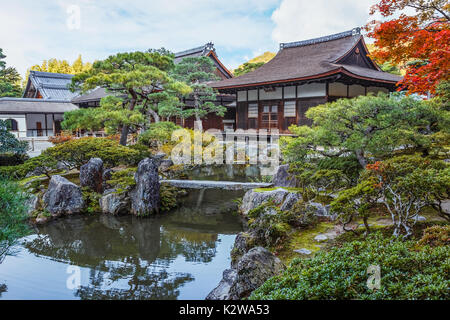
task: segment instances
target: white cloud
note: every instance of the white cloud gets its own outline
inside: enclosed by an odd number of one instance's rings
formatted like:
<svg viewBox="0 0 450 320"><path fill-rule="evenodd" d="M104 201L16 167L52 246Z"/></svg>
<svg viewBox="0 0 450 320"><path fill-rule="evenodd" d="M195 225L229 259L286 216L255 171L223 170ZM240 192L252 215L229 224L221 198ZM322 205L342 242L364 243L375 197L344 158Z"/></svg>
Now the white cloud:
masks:
<svg viewBox="0 0 450 320"><path fill-rule="evenodd" d="M219 54L226 64L231 66L238 65L245 54L249 54L255 48L275 46L270 36L274 25L269 16L279 4L279 0L230 0L226 1L196 0L191 1L179 0L136 0L132 1L112 0L45 0L41 1L29 0L4 2L0 14L0 46L7 56L7 63L18 68L20 73L24 74L27 68L50 58L66 59L72 61L81 53L85 61L93 61L121 51L130 51L164 47L173 51L183 50L198 46L210 41L214 41ZM67 26L67 7L71 5L78 5L81 10L81 29L71 31Z"/></svg>
<svg viewBox="0 0 450 320"><path fill-rule="evenodd" d="M232 69L253 57L267 51L277 51L279 42L296 41L343 31L366 24L369 8L377 0L172 0L134 0L130 1L116 0L18 0L14 1L3 1L0 13L0 46L7 56L7 63L18 68L22 76L30 66L41 63L44 59L55 58L72 61L81 53L85 61L93 61L118 52L141 50L164 47L173 51L179 51L198 46L210 41L215 43L219 56L226 66ZM67 26L67 8L72 5L78 5L81 10L81 29L71 31Z"/></svg>
<svg viewBox="0 0 450 320"><path fill-rule="evenodd" d="M273 39L277 42L289 42L303 40L341 32L360 26L361 27L374 18L369 18L369 10L372 5L379 1L374 0L283 0L281 4L273 13L272 19L276 25L272 33Z"/></svg>

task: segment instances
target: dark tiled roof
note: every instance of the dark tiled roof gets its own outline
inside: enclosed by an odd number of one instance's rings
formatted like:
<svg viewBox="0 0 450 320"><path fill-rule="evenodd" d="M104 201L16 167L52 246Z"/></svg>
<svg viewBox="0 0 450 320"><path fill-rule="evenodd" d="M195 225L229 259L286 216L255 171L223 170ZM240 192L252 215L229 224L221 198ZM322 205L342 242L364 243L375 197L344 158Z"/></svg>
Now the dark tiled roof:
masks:
<svg viewBox="0 0 450 320"><path fill-rule="evenodd" d="M214 44L212 43L207 43L205 45L187 50L175 53L174 63L177 64L184 58L191 57L197 57L206 56L210 51L214 51L215 52Z"/></svg>
<svg viewBox="0 0 450 320"><path fill-rule="evenodd" d="M313 78L332 73L337 73L341 72L353 74L359 77L374 79L394 83L398 82L402 78L397 76L377 70L355 66L336 64L335 62L352 50L364 38L357 32L348 31L343 33L305 41L283 44L280 45L281 49L273 59L256 70L238 77L217 82L210 85L216 88L222 88L274 83Z"/></svg>
<svg viewBox="0 0 450 320"><path fill-rule="evenodd" d="M44 99L59 100L69 101L77 95L77 93L71 92L68 87L70 85L73 75L54 73L35 71L30 71L29 78L26 91L29 87L31 82L35 88L39 91Z"/></svg>
<svg viewBox="0 0 450 320"><path fill-rule="evenodd" d="M24 113L62 113L78 109L79 108L75 105L66 101L58 100L32 99L33 98L0 98L0 113L6 113L10 114L17 113L21 114Z"/></svg>
<svg viewBox="0 0 450 320"><path fill-rule="evenodd" d="M89 92L85 94L76 96L71 102L77 104L94 101L98 101L105 97L109 95L106 91L106 89L100 87L95 89L94 89Z"/></svg>

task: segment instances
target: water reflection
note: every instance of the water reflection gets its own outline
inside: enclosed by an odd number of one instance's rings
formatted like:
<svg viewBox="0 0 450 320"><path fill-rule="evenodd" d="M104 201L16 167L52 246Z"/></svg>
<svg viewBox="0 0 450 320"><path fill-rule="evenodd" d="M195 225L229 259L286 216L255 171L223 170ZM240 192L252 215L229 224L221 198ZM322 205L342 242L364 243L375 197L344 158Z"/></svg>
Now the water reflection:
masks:
<svg viewBox="0 0 450 320"><path fill-rule="evenodd" d="M192 192L184 199L182 208L165 215L146 219L141 219L129 216L123 217L116 217L105 215L77 216L61 219L39 228L37 235L27 238L23 245L25 252L17 259L8 256L4 263L8 272L2 273L0 268L0 284L5 279L8 285L9 291L19 292L20 283L14 284L16 279L26 277L21 280L39 287L39 283L32 283L45 280L48 286L55 285L56 274L48 274L48 268L34 268L33 272L21 271L26 275L15 273L14 264L20 263L22 267L34 258L32 265L47 265L49 260L54 264L75 265L83 268L83 279L81 287L72 293L73 298L88 299L175 299L179 298L202 299L218 281L223 270L227 268L230 250L236 234L241 230L241 220L234 212L237 206L232 200L242 196L242 192L210 190ZM26 298L35 299L46 299L41 292L30 292ZM18 298L14 293L5 292L2 297L11 299ZM60 284L54 294L63 293ZM63 279L58 279L58 283L64 282L68 275L62 275ZM36 272L43 274L36 277Z"/></svg>

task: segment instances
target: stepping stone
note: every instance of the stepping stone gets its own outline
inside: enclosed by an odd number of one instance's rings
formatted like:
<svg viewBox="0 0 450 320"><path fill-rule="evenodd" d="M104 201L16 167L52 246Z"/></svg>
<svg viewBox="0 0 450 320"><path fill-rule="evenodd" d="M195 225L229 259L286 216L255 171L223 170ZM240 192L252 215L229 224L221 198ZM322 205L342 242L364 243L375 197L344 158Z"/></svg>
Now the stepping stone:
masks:
<svg viewBox="0 0 450 320"><path fill-rule="evenodd" d="M319 242L321 242L326 240L329 238L325 235L318 235L313 239Z"/></svg>
<svg viewBox="0 0 450 320"><path fill-rule="evenodd" d="M308 255L312 254L312 251L308 250L309 249L301 248L303 249L295 250L294 251L294 252L305 255Z"/></svg>

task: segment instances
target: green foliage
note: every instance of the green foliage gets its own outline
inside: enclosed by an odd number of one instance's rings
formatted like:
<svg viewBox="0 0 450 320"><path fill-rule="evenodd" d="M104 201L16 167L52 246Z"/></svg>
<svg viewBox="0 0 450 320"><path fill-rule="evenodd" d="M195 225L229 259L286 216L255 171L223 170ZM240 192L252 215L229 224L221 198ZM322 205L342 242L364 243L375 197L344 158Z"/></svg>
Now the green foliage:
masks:
<svg viewBox="0 0 450 320"><path fill-rule="evenodd" d="M413 233L411 229L415 223L420 212L424 207L429 206L440 207L440 212L444 218L450 220L450 215L444 213L442 206L442 202L449 197L450 183L450 164L439 160L432 160L415 155L411 156L401 156L390 159L367 166L367 169L362 176L362 181L367 181L372 184L381 195L380 199L392 217L395 228L394 233L395 236L403 234L407 237Z"/></svg>
<svg viewBox="0 0 450 320"><path fill-rule="evenodd" d="M429 246L433 247L444 246L450 246L450 226L448 225L441 226L435 225L424 230L423 236L418 242L418 246Z"/></svg>
<svg viewBox="0 0 450 320"><path fill-rule="evenodd" d="M20 84L21 78L19 74L15 68L11 67L6 67L6 62L1 60L7 58L3 53L2 47L0 48L0 97L20 97L22 93L22 89Z"/></svg>
<svg viewBox="0 0 450 320"><path fill-rule="evenodd" d="M51 148L46 149L42 154L55 160L63 162L69 168L79 168L86 163L92 158L102 158L105 167L113 167L121 164L128 165L135 165L144 158L146 157L146 154L139 150L120 145L115 141L104 138L94 138L88 137L86 138L76 139L63 143Z"/></svg>
<svg viewBox="0 0 450 320"><path fill-rule="evenodd" d="M120 193L131 190L136 184L134 177L135 174L137 170L137 168L129 168L122 170L113 172L111 176L111 179L106 182L115 189L117 193Z"/></svg>
<svg viewBox="0 0 450 320"><path fill-rule="evenodd" d="M170 142L172 137L172 133L176 130L181 129L181 127L176 125L172 122L161 122L157 123L152 123L147 130L138 137L138 143L142 144L149 147L158 147L162 145L166 144Z"/></svg>
<svg viewBox="0 0 450 320"><path fill-rule="evenodd" d="M178 200L179 192L178 188L170 186L166 184L161 184L160 189L160 199L161 211L165 212L175 208L178 206Z"/></svg>
<svg viewBox="0 0 450 320"><path fill-rule="evenodd" d="M8 153L2 153L4 154L0 154L0 167L3 166L13 166L22 164L28 159L29 159L28 155L24 154Z"/></svg>
<svg viewBox="0 0 450 320"><path fill-rule="evenodd" d="M283 212L280 211L278 207L274 205L273 201L268 202L263 204L252 210L248 214L249 220L248 224L249 228L259 244L263 246L274 246L285 238L291 229L285 218Z"/></svg>
<svg viewBox="0 0 450 320"><path fill-rule="evenodd" d="M299 137L283 140L283 154L288 161L305 161L310 158L324 157L329 158L335 158L344 155L352 155L356 157L362 170L373 159L383 159L401 151L405 152L411 149L429 153L432 146L432 135L440 131L448 132L449 113L438 106L436 101L424 101L415 99L411 97L395 97L380 93L376 96L362 96L352 99L341 99L335 102L315 107L308 110L307 117L313 120L313 125L309 127L305 126L299 127L293 126L289 129Z"/></svg>
<svg viewBox="0 0 450 320"><path fill-rule="evenodd" d="M181 111L181 116L185 118L192 116L195 116L197 121L209 114L209 113L213 113L223 117L226 111L226 107L214 104L216 97L214 89L209 86L207 82L215 81L219 79L214 73L215 69L215 65L209 57L188 57L190 58L185 58L175 66L172 72L172 76L179 81L183 82L189 86L192 90L191 94L194 100L194 104L193 108L186 108Z"/></svg>
<svg viewBox="0 0 450 320"><path fill-rule="evenodd" d="M4 179L0 177L0 264L6 255L12 253L11 249L16 243L17 239L28 234L29 230L26 221L28 208L26 204L28 197L20 188L17 184Z"/></svg>
<svg viewBox="0 0 450 320"><path fill-rule="evenodd" d="M293 227L298 228L306 228L315 225L318 221L313 208L307 206L307 205L304 201L300 201L295 204L291 210L287 211L282 211L276 206L272 200L270 200L249 211L248 215L249 221L248 220L249 229L254 236L256 242L260 245L267 247L274 247L285 239L290 233Z"/></svg>
<svg viewBox="0 0 450 320"><path fill-rule="evenodd" d="M44 153L39 156L29 159L22 164L14 166L0 167L0 175L7 177L11 179L19 180L25 178L27 174L33 171L38 175L45 175L50 178L52 174L56 172L57 161L55 158L51 157Z"/></svg>
<svg viewBox="0 0 450 320"><path fill-rule="evenodd" d="M8 132L8 126L6 122L0 119L0 154L10 154L25 155L29 147L28 142L24 141L19 141L12 133Z"/></svg>
<svg viewBox="0 0 450 320"><path fill-rule="evenodd" d="M351 184L351 181L342 170L334 169L329 164L328 169L321 169L320 164L322 160L317 161L311 160L307 162L298 161L290 164L289 172L295 176L297 183L301 190L303 199L306 201L311 200L318 196L328 195L342 189Z"/></svg>
<svg viewBox="0 0 450 320"><path fill-rule="evenodd" d="M167 108L179 106L178 96L188 94L191 90L187 85L176 81L168 75L168 71L173 68L173 57L156 51L144 52L119 53L104 60L95 62L92 69L75 76L72 80L72 89L80 89L84 92L99 87L103 87L113 94L101 100L101 107L96 110L85 109L68 115L69 120L62 125L68 129L88 129L101 126L106 127L109 132L120 130L122 135L120 143L125 146L129 130L133 131L145 126L151 117L158 123L160 108L166 110L165 116L169 116Z"/></svg>
<svg viewBox="0 0 450 320"><path fill-rule="evenodd" d="M346 229L346 225L352 222L356 218L362 218L366 228L366 233L370 232L368 221L371 210L377 206L377 202L380 197L380 193L376 186L376 181L373 179L368 179L351 188L341 191L338 195L338 197L331 202L331 211L337 214L344 226L344 230L350 231Z"/></svg>
<svg viewBox="0 0 450 320"><path fill-rule="evenodd" d="M234 70L234 75L237 77L243 75L247 73L252 72L259 68L265 64L265 62L257 62L255 63L247 62L245 63Z"/></svg>
<svg viewBox="0 0 450 320"><path fill-rule="evenodd" d="M415 241L401 241L389 238L385 238L379 233L368 236L367 240L345 243L340 247L336 247L327 252L320 252L310 259L296 259L288 269L282 275L271 278L251 295L250 299L301 300L307 299L314 300L352 300L356 299L369 300L392 300L439 299L446 300L450 298L449 291L450 281L448 277L450 253L447 246L433 248L425 246L417 250ZM381 288L372 290L367 287L368 273L368 267L374 265L381 266Z"/></svg>
<svg viewBox="0 0 450 320"><path fill-rule="evenodd" d="M101 211L100 203L100 199L102 196L101 194L94 192L88 187L83 187L82 190L82 195L84 202L86 205L85 211L88 213L100 213Z"/></svg>

